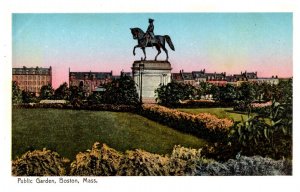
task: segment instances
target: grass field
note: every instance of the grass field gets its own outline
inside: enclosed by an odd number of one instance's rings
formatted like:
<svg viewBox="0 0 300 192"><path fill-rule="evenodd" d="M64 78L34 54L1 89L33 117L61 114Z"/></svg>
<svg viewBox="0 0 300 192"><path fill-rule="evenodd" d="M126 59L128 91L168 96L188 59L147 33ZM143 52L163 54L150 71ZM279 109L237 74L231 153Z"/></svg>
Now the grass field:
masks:
<svg viewBox="0 0 300 192"><path fill-rule="evenodd" d="M242 121L242 115L245 121L248 117L248 116L244 114L240 114L233 112L233 108L178 108L177 110L186 112L195 114L202 113L210 113L215 115L220 118L227 118L232 119L235 121Z"/></svg>
<svg viewBox="0 0 300 192"><path fill-rule="evenodd" d="M154 153L163 154L170 153L174 145L179 145L195 148L199 148L207 143L206 141L190 135L182 133L135 114L129 113L98 111L70 110L48 109L13 109L12 114L12 158L14 159L29 150L46 148L56 151L61 155L70 159L74 159L77 153L91 148L92 144L97 141L104 143L117 150L122 151L139 148Z"/></svg>

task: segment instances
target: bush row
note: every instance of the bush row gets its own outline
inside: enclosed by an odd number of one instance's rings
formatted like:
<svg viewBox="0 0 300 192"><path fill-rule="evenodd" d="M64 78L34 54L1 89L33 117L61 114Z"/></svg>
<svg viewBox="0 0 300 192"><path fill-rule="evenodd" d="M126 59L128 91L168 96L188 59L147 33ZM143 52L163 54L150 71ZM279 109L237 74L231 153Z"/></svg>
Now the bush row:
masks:
<svg viewBox="0 0 300 192"><path fill-rule="evenodd" d="M13 105L14 108L45 108L64 109L68 109L87 110L108 111L128 112L132 112L136 111L137 107L132 105L124 105L104 104L97 104L89 105L85 104L77 105L66 104L54 103L31 103L27 104L23 104Z"/></svg>
<svg viewBox="0 0 300 192"><path fill-rule="evenodd" d="M210 100L190 100L183 102L179 103L175 106L173 107L180 108L207 108L224 107L233 107L234 105L234 103L232 102L226 102Z"/></svg>
<svg viewBox="0 0 300 192"><path fill-rule="evenodd" d="M153 154L143 150L126 151L125 153L118 152L104 144L96 142L93 146L91 150L77 154L76 159L72 163L68 160L59 156L57 153L49 150L36 150L32 152L28 152L12 162L12 174L15 176L172 176L195 175L292 175L292 165L290 160L280 160L276 161L268 158L263 158L258 156L250 157L241 156L223 163L218 162L210 159L206 159L201 156L201 150L186 148L176 145L170 155L163 155Z"/></svg>
<svg viewBox="0 0 300 192"><path fill-rule="evenodd" d="M238 101L240 102L236 102L236 104L234 106L234 110L237 111L243 111L245 112L250 110L251 107L251 112L260 114L266 116L270 113L270 110L272 103L271 101L267 102L259 103L254 103L248 104L244 101Z"/></svg>
<svg viewBox="0 0 300 192"><path fill-rule="evenodd" d="M233 125L233 121L228 119L221 119L212 114L206 113L192 114L161 106L153 104L145 104L142 106L141 113L142 115L148 118L161 123L178 130L187 133L200 137L214 141L218 141L226 138L231 126Z"/></svg>

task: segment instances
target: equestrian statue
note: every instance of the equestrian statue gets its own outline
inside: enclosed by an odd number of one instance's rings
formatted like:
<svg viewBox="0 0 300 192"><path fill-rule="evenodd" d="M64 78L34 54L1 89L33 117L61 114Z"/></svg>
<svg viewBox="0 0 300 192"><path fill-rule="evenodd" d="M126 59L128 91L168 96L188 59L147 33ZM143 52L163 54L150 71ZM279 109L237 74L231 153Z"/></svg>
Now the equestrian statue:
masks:
<svg viewBox="0 0 300 192"><path fill-rule="evenodd" d="M139 28L131 28L131 32L133 36L133 39L137 39L138 43L133 49L133 55L135 55L135 49L138 47L142 49L144 54L144 58L142 58L142 60L146 60L146 53L145 48L148 47L152 47L154 46L157 50L158 52L156 56L155 57L155 61L157 60L157 56L161 53L161 49L163 49L166 54L166 61L168 61L168 51L165 46L165 42L167 42L170 48L174 51L176 51L169 35L154 35L154 27L153 23L154 21L153 19L149 19L149 25L147 29L146 33L142 30Z"/></svg>

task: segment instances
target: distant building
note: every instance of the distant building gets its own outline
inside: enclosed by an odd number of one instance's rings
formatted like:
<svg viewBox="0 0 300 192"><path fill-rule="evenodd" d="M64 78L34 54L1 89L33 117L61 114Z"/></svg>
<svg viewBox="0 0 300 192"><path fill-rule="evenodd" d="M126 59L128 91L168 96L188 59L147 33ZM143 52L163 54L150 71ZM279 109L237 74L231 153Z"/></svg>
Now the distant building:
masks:
<svg viewBox="0 0 300 192"><path fill-rule="evenodd" d="M113 80L113 76L112 71L110 72L73 72L69 71L69 86L83 86L88 95L92 93L94 91L99 87L99 88L106 84L111 82Z"/></svg>
<svg viewBox="0 0 300 192"><path fill-rule="evenodd" d="M51 65L49 68L45 68L35 67L28 68L24 66L25 67L19 68L12 68L12 81L16 82L20 88L22 90L33 93L37 96L39 96L41 88L44 85L48 85L48 84L52 85L52 70Z"/></svg>
<svg viewBox="0 0 300 192"><path fill-rule="evenodd" d="M205 73L206 79L207 77L207 82L218 86L225 86L227 83L226 76L226 72L220 73L216 73L217 72L213 73Z"/></svg>
<svg viewBox="0 0 300 192"><path fill-rule="evenodd" d="M132 72L125 72L122 70L120 74L122 76L132 77L132 75L133 77Z"/></svg>
<svg viewBox="0 0 300 192"><path fill-rule="evenodd" d="M192 71L192 74L195 81L195 83L197 86L200 85L200 82L206 82L207 79L205 73L205 68L204 70L196 71Z"/></svg>
<svg viewBox="0 0 300 192"><path fill-rule="evenodd" d="M173 82L177 82L181 83L185 82L183 80L182 74L181 76L181 73L171 73L171 79Z"/></svg>
<svg viewBox="0 0 300 192"><path fill-rule="evenodd" d="M183 81L184 84L189 84L195 86L196 84L196 82L193 76L192 72L185 72L182 70L180 71Z"/></svg>
<svg viewBox="0 0 300 192"><path fill-rule="evenodd" d="M263 78L251 79L248 81L252 82L256 82L260 84L263 83L265 83L273 85L277 85L279 83L280 79L278 79L277 75L276 77L272 76L271 78Z"/></svg>
<svg viewBox="0 0 300 192"><path fill-rule="evenodd" d="M112 80L117 79L118 79L122 76L127 76L132 77L132 73L131 72L127 72L121 71L120 75L115 76L112 71L108 72L73 72L69 71L69 86L83 86L88 95L89 95L93 92L100 92L104 90L103 86L107 84L112 82Z"/></svg>
<svg viewBox="0 0 300 192"><path fill-rule="evenodd" d="M257 76L257 72L250 72L244 71L246 72L242 73L246 78L248 80L253 79L257 79L258 77Z"/></svg>
<svg viewBox="0 0 300 192"><path fill-rule="evenodd" d="M172 81L177 82L194 85L195 86L199 86L201 81L202 82L206 82L219 86L226 86L226 84L230 84L235 86L239 86L244 82L253 82L262 83L264 82L270 84L275 84L275 85L279 83L279 80L277 76L273 76L270 78L262 78L257 76L257 72L248 72L246 71L239 74L235 74L227 76L226 77L226 72L219 73L213 72L215 73L207 73L206 74L205 69L199 71L185 72L181 69L179 73L172 73Z"/></svg>

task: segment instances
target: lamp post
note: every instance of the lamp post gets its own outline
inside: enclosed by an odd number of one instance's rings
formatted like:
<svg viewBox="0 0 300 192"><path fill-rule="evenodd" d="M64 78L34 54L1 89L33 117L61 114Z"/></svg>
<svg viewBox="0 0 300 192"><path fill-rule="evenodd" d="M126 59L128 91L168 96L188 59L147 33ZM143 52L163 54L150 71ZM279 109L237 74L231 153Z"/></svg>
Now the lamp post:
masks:
<svg viewBox="0 0 300 192"><path fill-rule="evenodd" d="M139 69L140 81L140 102L142 105L142 88L143 90L142 85L142 76L144 69L144 63L140 63L139 65Z"/></svg>

